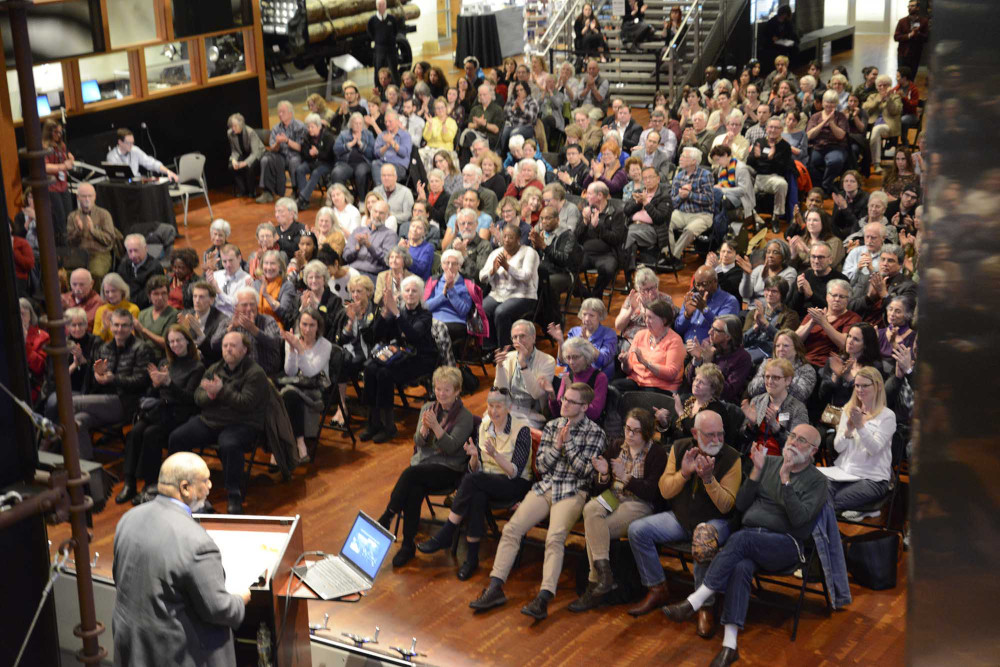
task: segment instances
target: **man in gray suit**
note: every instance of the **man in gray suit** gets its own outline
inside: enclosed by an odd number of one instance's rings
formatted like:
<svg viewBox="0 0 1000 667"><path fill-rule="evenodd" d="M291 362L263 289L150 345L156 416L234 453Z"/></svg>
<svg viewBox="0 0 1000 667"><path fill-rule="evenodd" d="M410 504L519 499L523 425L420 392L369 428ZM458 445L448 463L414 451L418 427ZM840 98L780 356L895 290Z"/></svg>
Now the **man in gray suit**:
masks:
<svg viewBox="0 0 1000 667"><path fill-rule="evenodd" d="M117 589L112 626L116 665L236 666L232 631L241 624L250 595L249 589L238 595L227 592L219 548L202 527L192 519L191 512L203 506L211 488L208 467L200 457L190 452L179 452L168 457L160 469L157 498L127 512L118 523L114 543L113 574Z"/></svg>

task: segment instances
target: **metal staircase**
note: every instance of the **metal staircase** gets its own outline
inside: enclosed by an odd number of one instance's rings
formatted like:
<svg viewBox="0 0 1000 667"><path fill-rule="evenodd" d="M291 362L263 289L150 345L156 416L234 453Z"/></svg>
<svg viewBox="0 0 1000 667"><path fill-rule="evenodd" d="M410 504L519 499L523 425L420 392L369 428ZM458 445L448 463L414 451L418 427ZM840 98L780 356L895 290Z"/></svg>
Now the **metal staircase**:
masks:
<svg viewBox="0 0 1000 667"><path fill-rule="evenodd" d="M610 81L609 95L622 98L630 104L644 106L651 103L658 88L674 101L685 83L700 80L704 67L716 59L747 0L700 0L685 8L686 29L672 42L665 58L660 60L661 52L666 45L661 36L664 19L677 0L644 0L648 7L644 20L656 30L657 39L641 44L641 51L634 52L625 49L620 38L621 17L615 14L611 0L597 0L595 10L603 27L611 53L609 61L601 65L602 74ZM530 38L526 46L528 54L545 56L551 65L567 58L573 58L573 23L582 10L583 0L566 0L547 3L548 13L532 12L529 7L536 2L529 1L526 13L526 33Z"/></svg>

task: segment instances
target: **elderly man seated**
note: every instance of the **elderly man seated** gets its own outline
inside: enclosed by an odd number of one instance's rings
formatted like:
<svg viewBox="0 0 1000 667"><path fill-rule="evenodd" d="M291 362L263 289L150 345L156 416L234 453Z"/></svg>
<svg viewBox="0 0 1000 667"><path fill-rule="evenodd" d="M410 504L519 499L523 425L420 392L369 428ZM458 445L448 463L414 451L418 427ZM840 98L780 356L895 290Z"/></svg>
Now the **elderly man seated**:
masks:
<svg viewBox="0 0 1000 667"><path fill-rule="evenodd" d="M656 134L656 141L655 145L665 156L668 164L673 162L677 148L677 136L667 127L668 115L666 110L661 107L657 107L650 114L649 126L640 135L638 144L639 148L635 152L631 152L632 156L638 156L639 151L645 150L645 157L652 157L648 139L651 134ZM644 163L644 167L651 165Z"/></svg>
<svg viewBox="0 0 1000 667"><path fill-rule="evenodd" d="M556 208L545 204L540 213L539 223L530 233L529 238L532 246L539 255L538 273L539 277L539 291L538 296L542 301L540 313L555 321L559 320L559 296L569 290L572 284L573 276L578 269L580 249L573 231L561 223ZM569 205L573 210L577 207Z"/></svg>
<svg viewBox="0 0 1000 667"><path fill-rule="evenodd" d="M551 384L555 368L555 358L535 347L536 335L534 324L527 320L518 320L512 325L510 335L512 343L510 348L499 348L495 354L496 368L495 387L503 389L509 393L512 402L511 413L530 422L534 428L541 428L545 423L542 407L547 395L541 379Z"/></svg>
<svg viewBox="0 0 1000 667"><path fill-rule="evenodd" d="M653 262L656 255L655 251L659 246L660 230L666 233L672 208L670 188L661 182L661 174L653 165L642 168L642 178L643 188L633 190L631 197L624 202L624 215L628 225L624 246L625 252L625 260L630 269L635 266L637 252L653 251Z"/></svg>
<svg viewBox="0 0 1000 667"><path fill-rule="evenodd" d="M755 192L774 194L774 203L772 213L772 231L778 230L778 220L785 216L789 184L786 177L793 170L793 159L790 144L782 138L782 122L780 118L774 117L767 120L765 136L753 143L747 163L757 174L755 181Z"/></svg>
<svg viewBox="0 0 1000 667"><path fill-rule="evenodd" d="M117 232L109 211L96 205L96 191L90 183L81 183L77 192L78 208L69 213L66 223L66 242L69 247L79 247L88 254L87 266L94 279L100 281L112 268L112 256Z"/></svg>
<svg viewBox="0 0 1000 667"><path fill-rule="evenodd" d="M574 122L566 128L567 143L578 145L586 156L592 157L598 150L604 138L600 126L593 122L589 114L589 109L585 107L574 110L573 117Z"/></svg>
<svg viewBox="0 0 1000 667"><path fill-rule="evenodd" d="M392 165L385 163L381 167L381 184L374 188L373 192L384 198L389 205L390 213L396 220L398 224L409 222L414 204L414 196L410 189L397 182L397 171Z"/></svg>
<svg viewBox="0 0 1000 667"><path fill-rule="evenodd" d="M477 191L481 205L479 209L491 215L496 210L498 202L496 194L491 190L483 186L483 173L481 168L474 164L467 164L462 170L462 186L455 191L449 198L445 214L446 219L450 219L463 205L463 197L466 191L470 189Z"/></svg>
<svg viewBox="0 0 1000 667"><path fill-rule="evenodd" d="M649 132L644 134L644 139L635 150L631 153L631 157L638 159L643 169L651 167L655 169L662 180L666 180L672 167L672 155L668 155L659 145L661 134L657 132ZM669 136L674 136L672 132L665 131Z"/></svg>
<svg viewBox="0 0 1000 667"><path fill-rule="evenodd" d="M362 225L356 228L348 238L344 249L343 260L353 268L369 278L374 282L378 274L388 268L388 252L398 245L398 238L395 232L384 225L390 213L388 203L383 200L377 200L372 206L372 214L370 218L371 228Z"/></svg>
<svg viewBox="0 0 1000 667"><path fill-rule="evenodd" d="M304 123L294 118L294 109L290 101L282 100L277 104L278 123L271 129L267 151L261 159L260 196L256 199L257 203L270 203L285 194L285 173L287 170L294 183L295 173L302 160L301 149L307 130Z"/></svg>
<svg viewBox="0 0 1000 667"><path fill-rule="evenodd" d="M697 269L693 277L692 290L685 295L683 302L672 327L687 341L701 342L708 340L710 327L715 319L725 314L736 314L740 312L740 304L731 294L719 288L718 275L711 267L703 266Z"/></svg>
<svg viewBox="0 0 1000 667"><path fill-rule="evenodd" d="M375 158L372 164L372 178L376 185L381 185L382 169L383 164L390 164L396 169L398 181L405 181L408 172L410 155L412 148L412 138L401 126L399 115L394 111L390 110L384 114L385 128L376 139L374 149Z"/></svg>
<svg viewBox="0 0 1000 667"><path fill-rule="evenodd" d="M672 238L671 247L663 250L664 254L670 253L667 267L671 269L683 267L683 251L696 238L712 226L714 205L713 178L708 170L700 166L702 159L702 153L698 148L686 147L681 152L678 170L674 178L671 189L671 198L674 209L671 215L670 228Z"/></svg>
<svg viewBox="0 0 1000 667"><path fill-rule="evenodd" d="M94 288L94 279L87 268L78 268L71 273L69 280L70 291L61 295L61 301L64 310L73 307L81 308L87 313L88 330L93 330L96 311L105 302Z"/></svg>
<svg viewBox="0 0 1000 667"><path fill-rule="evenodd" d="M462 253L462 274L477 280L486 263L489 256L493 251L492 243L489 239L481 237L477 230L476 211L465 207L458 212L456 224L457 230L453 239L446 244L441 244L444 251L452 249Z"/></svg>
<svg viewBox="0 0 1000 667"><path fill-rule="evenodd" d="M602 299L605 288L613 282L618 269L617 250L626 238L625 216L618 207L609 205L610 191L605 183L598 181L588 185L586 193L587 206L582 210L582 220L576 231L577 242L582 246L583 252L580 270L596 269L598 274L594 286L587 295Z"/></svg>
<svg viewBox="0 0 1000 667"><path fill-rule="evenodd" d="M854 280L856 274L860 272L866 275L879 270L881 249L887 237L887 229L881 222L871 222L864 225L863 230L864 243L852 249L845 258L842 272L850 281Z"/></svg>
<svg viewBox="0 0 1000 667"><path fill-rule="evenodd" d="M667 603L669 594L657 546L664 543L691 540L694 564L694 585L699 588L714 557L725 544L730 532L730 521L742 475L739 452L726 444L722 416L711 410L700 410L695 417L691 438L676 439L670 449L664 472L659 481L659 490L662 497L670 502L671 510L639 519L630 525L628 531L629 543L643 584L649 590L640 604L628 610L631 616L641 616ZM712 599L698 612L697 633L704 638L710 638L715 631Z"/></svg>
<svg viewBox="0 0 1000 667"><path fill-rule="evenodd" d="M730 536L725 545L712 561L702 584L684 601L667 606L663 610L667 617L677 622L684 622L700 609L718 592L725 592L722 622L725 631L723 647L712 664L724 667L738 661L737 636L745 621L754 573L760 568L770 571L780 571L801 563L802 543L810 535L813 524L827 499L828 487L826 478L813 464L813 457L820 444L820 433L809 424L799 424L789 435L781 457L767 455L763 446L755 445L751 451L752 471L735 498L735 509L743 513L742 528Z"/></svg>
<svg viewBox="0 0 1000 667"><path fill-rule="evenodd" d="M883 244L879 253L879 269L874 272L857 271L851 283L852 292L848 308L859 315L862 319L878 326L883 325L885 308L893 298L904 296L916 299L918 286L902 272L905 253L901 246L893 244Z"/></svg>
<svg viewBox="0 0 1000 667"><path fill-rule="evenodd" d="M146 285L150 277L154 275L164 275L164 271L160 263L148 253L146 238L140 234L129 234L124 241L127 257L120 261L117 268L117 272L126 282L130 289L131 300L141 309L148 307L150 303L146 290Z"/></svg>
<svg viewBox="0 0 1000 667"><path fill-rule="evenodd" d="M267 405L269 388L266 372L250 357L251 344L246 335L236 331L230 331L222 339L222 360L208 367L195 396L195 402L202 411L172 432L169 441L170 454L208 445L216 445L223 464L228 501L227 510L230 514L243 514L243 496L242 487L244 451L252 445L264 427L265 414L263 407Z"/></svg>
<svg viewBox="0 0 1000 667"><path fill-rule="evenodd" d="M74 419L78 430L80 455L87 460L93 458L93 449L90 432L94 427L130 422L138 409L139 400L150 386L150 378L146 368L156 360L152 348L133 334L134 317L128 309L116 309L111 312L110 318L112 338L98 349L93 360L93 382L85 393L73 396Z"/></svg>
<svg viewBox="0 0 1000 667"><path fill-rule="evenodd" d="M226 327L218 327L211 344L217 354L221 354L223 341L226 334L233 331L244 334L247 342L250 358L257 362L270 377L278 376L282 371L282 343L280 326L273 317L258 313L259 293L251 287L244 287L237 290L234 314Z"/></svg>

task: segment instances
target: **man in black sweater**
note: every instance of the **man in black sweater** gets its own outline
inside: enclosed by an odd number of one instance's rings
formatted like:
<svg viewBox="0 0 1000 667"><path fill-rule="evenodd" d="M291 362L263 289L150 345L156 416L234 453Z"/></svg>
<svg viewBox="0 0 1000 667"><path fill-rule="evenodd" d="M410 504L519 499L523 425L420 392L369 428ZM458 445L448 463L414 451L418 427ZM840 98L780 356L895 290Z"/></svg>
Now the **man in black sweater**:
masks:
<svg viewBox="0 0 1000 667"><path fill-rule="evenodd" d="M630 269L635 267L636 252L666 246L669 242L669 225L672 209L673 211L670 188L661 186L660 175L656 168L649 166L642 170L643 189L633 191L632 197L624 202L624 215L628 225L624 247L625 251L625 259Z"/></svg>
<svg viewBox="0 0 1000 667"><path fill-rule="evenodd" d="M747 161L748 166L756 171L755 191L774 194L774 203L772 217L772 230L777 231L777 221L785 215L789 184L786 177L793 168L793 162L790 144L782 138L782 120L776 116L768 120L764 138L755 141Z"/></svg>
<svg viewBox="0 0 1000 667"><path fill-rule="evenodd" d="M840 272L832 270L832 250L826 241L814 241L809 248L810 269L798 275L787 298L787 305L804 318L808 309L813 307L822 309L826 307L826 289L829 282L836 279L847 280L846 276Z"/></svg>
<svg viewBox="0 0 1000 667"><path fill-rule="evenodd" d="M725 630L723 648L712 663L723 667L739 660L736 638L745 621L753 577L759 567L767 571L781 571L803 562L803 542L809 535L823 505L827 501L828 485L826 478L813 464L813 457L820 443L820 433L809 424L799 424L789 435L781 457L768 456L763 445L754 445L751 452L753 469L742 485L735 501L736 510L743 512L742 528L731 536L724 547L714 558L702 585L684 601L665 607L664 614L673 621L682 622L691 617L715 592L726 591L722 620Z"/></svg>
<svg viewBox="0 0 1000 667"><path fill-rule="evenodd" d="M582 220L575 233L577 240L583 248L583 259L580 270L596 268L598 275L593 289L588 296L603 298L604 289L612 283L619 267L616 249L621 247L626 235L625 220L622 211L610 204L610 195L608 187L603 182L595 181L587 187L586 198L589 205L583 209Z"/></svg>
<svg viewBox="0 0 1000 667"><path fill-rule="evenodd" d="M374 43L373 48L373 66L376 76L381 67L388 67L392 75L393 82L398 84L398 60L396 46L396 37L402 27L400 19L393 15L388 13L386 0L376 0L376 14L370 18L367 27L367 33Z"/></svg>
<svg viewBox="0 0 1000 667"><path fill-rule="evenodd" d="M154 275L163 275L164 271L159 262L148 253L146 238L140 234L128 234L124 240L127 256L120 261L116 270L129 286L130 299L140 310L151 306L145 287L148 279Z"/></svg>
<svg viewBox="0 0 1000 667"><path fill-rule="evenodd" d="M559 302L558 297L569 289L572 283L572 275L577 271L581 251L573 231L559 224L559 214L553 206L544 206L540 213L539 224L530 233L529 240L539 256L538 272L539 276L539 295L543 302L539 312L548 314L553 322L558 322Z"/></svg>

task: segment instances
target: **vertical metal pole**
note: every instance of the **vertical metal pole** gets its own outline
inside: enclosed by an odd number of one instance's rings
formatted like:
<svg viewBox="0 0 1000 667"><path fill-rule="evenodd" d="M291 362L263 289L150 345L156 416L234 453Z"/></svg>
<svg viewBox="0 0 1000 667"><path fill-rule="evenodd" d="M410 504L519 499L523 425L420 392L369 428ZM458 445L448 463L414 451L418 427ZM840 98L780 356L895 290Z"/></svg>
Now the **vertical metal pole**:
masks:
<svg viewBox="0 0 1000 667"><path fill-rule="evenodd" d="M695 13L694 50L695 51L694 58L694 63L700 63L701 55L701 10L702 6L698 3Z"/></svg>
<svg viewBox="0 0 1000 667"><path fill-rule="evenodd" d="M92 502L84 495L76 428L73 416L72 398L65 330L60 296L54 235L44 158L37 106L33 103L36 97L25 8L33 3L11 0L4 3L8 12L21 98L27 162L36 213L38 238L47 321L44 325L51 338L46 350L52 361L60 422L63 430L63 456L69 479L67 484L70 498L70 521L72 529L81 623L73 632L83 640L83 649L77 653L77 659L86 664L96 664L107 654L97 641L105 626L97 622L94 604L86 514Z"/></svg>
<svg viewBox="0 0 1000 667"><path fill-rule="evenodd" d="M670 48L670 52L668 58L668 85L671 92L671 106L677 103L676 97L677 93L675 85L675 74L676 52L676 44Z"/></svg>

